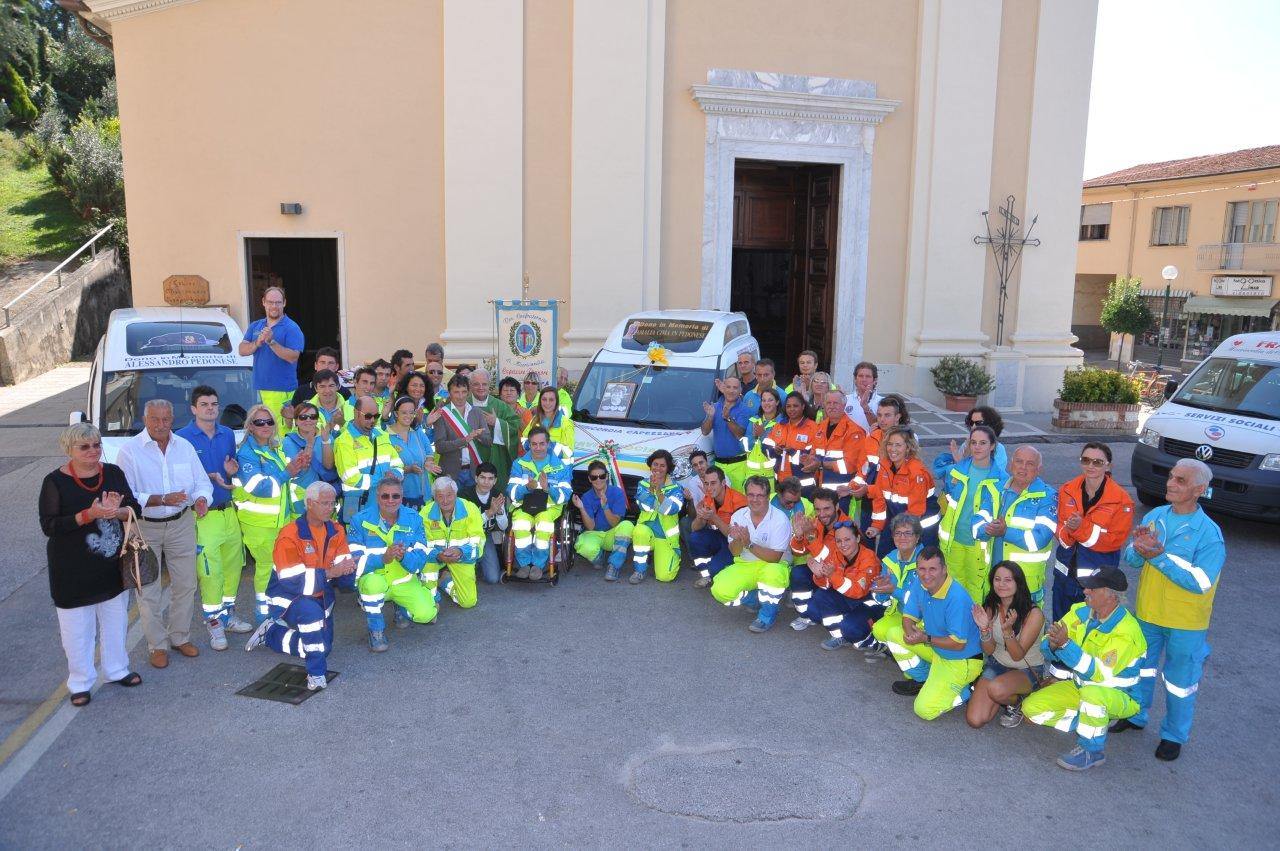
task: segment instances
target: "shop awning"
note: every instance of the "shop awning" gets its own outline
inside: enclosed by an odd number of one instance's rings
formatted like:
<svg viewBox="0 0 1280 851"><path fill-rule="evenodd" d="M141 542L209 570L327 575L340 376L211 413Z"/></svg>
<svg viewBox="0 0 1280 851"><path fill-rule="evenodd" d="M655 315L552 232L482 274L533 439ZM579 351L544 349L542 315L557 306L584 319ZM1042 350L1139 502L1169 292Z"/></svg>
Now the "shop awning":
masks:
<svg viewBox="0 0 1280 851"><path fill-rule="evenodd" d="M1163 299L1165 292L1163 288L1157 289L1144 289L1139 292L1142 297ZM1171 289L1170 296L1171 299L1184 299L1192 297L1193 293L1189 290Z"/></svg>
<svg viewBox="0 0 1280 851"><path fill-rule="evenodd" d="M1238 316L1270 316L1280 300L1262 297L1196 296L1187 300L1183 308L1184 314L1204 314Z"/></svg>

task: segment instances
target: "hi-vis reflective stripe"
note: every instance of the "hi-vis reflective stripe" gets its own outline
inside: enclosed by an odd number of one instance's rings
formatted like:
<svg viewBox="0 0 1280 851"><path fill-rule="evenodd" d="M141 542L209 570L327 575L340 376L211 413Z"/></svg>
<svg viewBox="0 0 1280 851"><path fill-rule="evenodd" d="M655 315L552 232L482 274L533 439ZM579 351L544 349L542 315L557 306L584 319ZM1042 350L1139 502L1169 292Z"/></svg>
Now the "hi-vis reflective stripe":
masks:
<svg viewBox="0 0 1280 851"><path fill-rule="evenodd" d="M937 513L923 517L921 521L921 527L924 529L930 528L938 524L940 520L940 516Z"/></svg>
<svg viewBox="0 0 1280 851"><path fill-rule="evenodd" d="M1042 552L1018 552L1006 553L1005 555L1009 560L1020 563L1042 563L1047 562L1050 557L1051 553L1047 551Z"/></svg>
<svg viewBox="0 0 1280 851"><path fill-rule="evenodd" d="M1192 685L1186 688L1179 687L1169 682L1166 677L1165 684L1166 689L1170 695L1180 698L1187 698L1194 694L1198 691L1198 683Z"/></svg>
<svg viewBox="0 0 1280 851"><path fill-rule="evenodd" d="M1094 546L1100 538L1107 530L1100 526L1095 524L1092 531L1087 539L1077 542L1082 546L1088 548Z"/></svg>
<svg viewBox="0 0 1280 851"><path fill-rule="evenodd" d="M277 566L277 573L281 579L287 579L302 575L306 569L303 564L297 564L282 568Z"/></svg>
<svg viewBox="0 0 1280 851"><path fill-rule="evenodd" d="M249 513L268 515L278 515L281 507L277 504L271 505L248 501L236 501L237 511Z"/></svg>
<svg viewBox="0 0 1280 851"><path fill-rule="evenodd" d="M1206 592L1212 587L1212 583L1207 574L1204 570L1194 565L1181 556L1166 552L1165 554L1172 563L1192 576L1202 592Z"/></svg>
<svg viewBox="0 0 1280 851"><path fill-rule="evenodd" d="M251 492L265 481L271 483L271 488L268 496L273 497L278 497L280 492L279 483L272 477L262 474L255 474L248 479L242 486L245 491Z"/></svg>

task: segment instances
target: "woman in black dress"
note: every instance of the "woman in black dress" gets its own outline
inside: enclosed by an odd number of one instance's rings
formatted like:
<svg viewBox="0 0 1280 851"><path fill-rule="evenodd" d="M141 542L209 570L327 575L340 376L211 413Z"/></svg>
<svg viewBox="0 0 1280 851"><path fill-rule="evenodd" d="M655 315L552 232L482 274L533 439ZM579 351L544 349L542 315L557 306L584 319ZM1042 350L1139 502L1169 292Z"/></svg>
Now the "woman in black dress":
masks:
<svg viewBox="0 0 1280 851"><path fill-rule="evenodd" d="M131 507L138 515L142 512L120 467L101 463L102 443L98 430L88 423L71 425L59 439L69 461L45 477L38 502L42 530L49 538L47 548L49 581L69 670L67 684L73 706L86 706L97 675L94 658L95 638L100 642L102 668L108 681L123 686L137 686L142 678L130 670L126 646L128 596L124 589L118 561L123 535L123 523Z"/></svg>

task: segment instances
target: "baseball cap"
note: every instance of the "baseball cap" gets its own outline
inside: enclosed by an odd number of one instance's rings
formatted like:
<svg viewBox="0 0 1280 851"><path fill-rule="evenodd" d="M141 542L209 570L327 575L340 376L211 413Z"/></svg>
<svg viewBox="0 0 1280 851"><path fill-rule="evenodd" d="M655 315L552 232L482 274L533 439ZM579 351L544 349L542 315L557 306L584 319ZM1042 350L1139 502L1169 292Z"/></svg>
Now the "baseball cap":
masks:
<svg viewBox="0 0 1280 851"><path fill-rule="evenodd" d="M1126 591L1128 586L1127 578L1121 570L1115 567L1104 566L1091 576L1079 578L1078 582L1083 589L1109 588L1121 592Z"/></svg>

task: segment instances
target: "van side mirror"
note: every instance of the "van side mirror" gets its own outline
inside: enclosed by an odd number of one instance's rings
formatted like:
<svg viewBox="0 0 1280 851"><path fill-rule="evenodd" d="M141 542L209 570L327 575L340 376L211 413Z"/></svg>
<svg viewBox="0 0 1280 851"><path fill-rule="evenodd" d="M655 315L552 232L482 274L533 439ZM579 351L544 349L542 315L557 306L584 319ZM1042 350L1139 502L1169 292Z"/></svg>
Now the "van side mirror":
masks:
<svg viewBox="0 0 1280 851"><path fill-rule="evenodd" d="M69 416L69 425L76 425L87 421L87 415L82 411L73 411Z"/></svg>
<svg viewBox="0 0 1280 851"><path fill-rule="evenodd" d="M1166 400L1172 397L1179 387L1179 382L1173 378L1166 381L1164 389L1164 397Z"/></svg>

